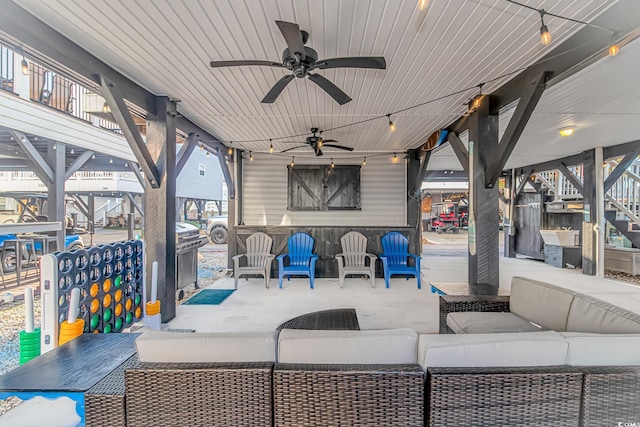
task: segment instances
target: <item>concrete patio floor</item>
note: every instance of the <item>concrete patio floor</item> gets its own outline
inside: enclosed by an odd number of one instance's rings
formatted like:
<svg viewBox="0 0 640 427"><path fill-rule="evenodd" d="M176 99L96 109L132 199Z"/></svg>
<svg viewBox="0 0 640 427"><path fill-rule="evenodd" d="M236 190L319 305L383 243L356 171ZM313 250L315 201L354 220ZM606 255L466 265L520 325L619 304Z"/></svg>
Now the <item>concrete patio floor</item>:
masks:
<svg viewBox="0 0 640 427"><path fill-rule="evenodd" d="M420 333L438 333L438 297L430 291L429 282L467 282L467 256L435 256L426 254L422 259L422 289L418 290L415 279L393 278L389 289L385 288L384 279L376 279L376 288L372 289L368 279L355 278L346 280L344 288L340 289L338 279L316 279L314 290L309 289L309 280L304 278L283 281L283 289L278 289L278 279L270 279L270 288L266 290L262 278L240 279L238 290L219 305L178 305L176 317L168 325L172 328L193 328L199 331L263 331L272 330L287 320L305 313L336 308L355 308L361 329L411 328ZM553 267L536 260L500 258L500 289L509 289L512 276L516 275L534 278L588 294L596 294L602 299L619 294L637 294L640 299L640 287L617 281L584 275L578 271ZM227 277L208 287L215 289L233 289L233 278ZM630 300L629 305L637 304L634 295Z"/></svg>

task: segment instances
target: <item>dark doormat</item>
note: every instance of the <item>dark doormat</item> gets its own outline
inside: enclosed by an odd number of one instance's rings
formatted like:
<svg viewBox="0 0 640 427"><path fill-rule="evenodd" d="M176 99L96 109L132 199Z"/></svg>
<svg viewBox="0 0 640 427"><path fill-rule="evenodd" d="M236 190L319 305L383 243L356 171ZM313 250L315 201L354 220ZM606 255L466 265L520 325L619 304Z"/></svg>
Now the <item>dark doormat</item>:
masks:
<svg viewBox="0 0 640 427"><path fill-rule="evenodd" d="M191 305L218 305L222 303L225 299L231 295L235 291L232 289L204 289L182 304Z"/></svg>

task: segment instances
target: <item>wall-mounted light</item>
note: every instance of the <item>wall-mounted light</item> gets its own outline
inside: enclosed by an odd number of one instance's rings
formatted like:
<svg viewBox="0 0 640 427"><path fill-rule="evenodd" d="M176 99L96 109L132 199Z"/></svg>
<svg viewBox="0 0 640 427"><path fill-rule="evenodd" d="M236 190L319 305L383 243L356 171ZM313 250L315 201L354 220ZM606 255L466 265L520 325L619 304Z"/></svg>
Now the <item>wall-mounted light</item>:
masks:
<svg viewBox="0 0 640 427"><path fill-rule="evenodd" d="M573 135L575 129L570 127L566 127L568 128L559 129L561 130L559 132L561 136L566 137Z"/></svg>

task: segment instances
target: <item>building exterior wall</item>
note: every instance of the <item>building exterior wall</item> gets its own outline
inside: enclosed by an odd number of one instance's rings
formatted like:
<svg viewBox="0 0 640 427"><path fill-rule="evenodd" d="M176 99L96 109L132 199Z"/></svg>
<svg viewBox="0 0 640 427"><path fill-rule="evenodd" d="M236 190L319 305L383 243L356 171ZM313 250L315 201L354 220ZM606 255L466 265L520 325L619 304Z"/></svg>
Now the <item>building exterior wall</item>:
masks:
<svg viewBox="0 0 640 427"><path fill-rule="evenodd" d="M287 187L288 173L287 166L291 161L291 157L253 153L254 161L250 162L245 159L243 170L243 221L246 226L272 225L281 226L351 226L355 227L378 226L406 226L406 200L407 196L406 175L406 162L403 158L403 154L399 154L397 163L392 162L391 155L374 157L370 154L365 165L361 170L360 182L361 210L309 211L287 211ZM324 164L328 167L331 161L331 155L327 152L323 157L300 157L295 161L295 165L307 165ZM362 163L364 154L348 159L344 159L347 155L335 153L343 159L334 159L335 165L358 165Z"/></svg>
<svg viewBox="0 0 640 427"><path fill-rule="evenodd" d="M176 196L190 199L213 200L223 200L223 175L218 158L214 155L206 156L206 152L196 148L193 151L177 179L177 185ZM201 174L202 167L204 175Z"/></svg>

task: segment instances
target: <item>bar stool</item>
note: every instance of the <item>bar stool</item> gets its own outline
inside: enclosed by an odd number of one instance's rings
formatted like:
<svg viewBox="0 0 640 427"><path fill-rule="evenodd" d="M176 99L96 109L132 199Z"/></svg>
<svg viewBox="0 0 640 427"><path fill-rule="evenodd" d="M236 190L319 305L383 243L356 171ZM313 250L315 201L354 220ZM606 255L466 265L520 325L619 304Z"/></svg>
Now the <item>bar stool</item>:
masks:
<svg viewBox="0 0 640 427"><path fill-rule="evenodd" d="M5 240L3 245L1 258L4 262L6 252L10 250L14 251L16 263L16 281L18 286L20 286L22 266L29 267L30 265L35 266L38 277L40 276L39 268L35 251L35 244L33 239L25 238L16 238L18 239ZM29 270L25 270L25 278L26 278ZM26 259L23 258L26 254Z"/></svg>

